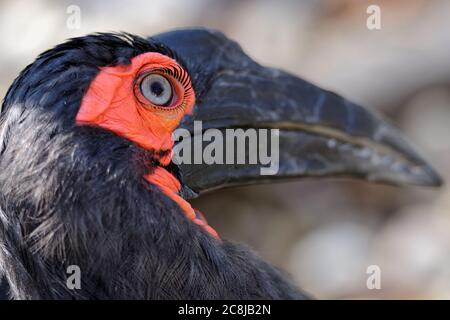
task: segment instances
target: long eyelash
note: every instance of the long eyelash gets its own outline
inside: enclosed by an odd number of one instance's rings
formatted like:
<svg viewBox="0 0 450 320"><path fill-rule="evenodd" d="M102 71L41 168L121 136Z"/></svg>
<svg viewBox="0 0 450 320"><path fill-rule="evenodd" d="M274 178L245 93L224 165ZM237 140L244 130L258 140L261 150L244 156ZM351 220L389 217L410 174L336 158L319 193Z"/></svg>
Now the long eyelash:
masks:
<svg viewBox="0 0 450 320"><path fill-rule="evenodd" d="M156 71L168 75L172 77L179 82L184 88L184 93L182 101L179 105L172 109L168 109L163 107L153 106L155 108L165 110L177 110L181 108L185 108L186 104L186 98L193 94L193 87L192 83L188 74L181 66L177 65L172 65L169 67L164 67L155 69L151 69L152 72ZM136 88L136 82L135 85Z"/></svg>
<svg viewBox="0 0 450 320"><path fill-rule="evenodd" d="M193 89L188 73L178 65L174 65L174 66L162 68L158 70L173 77L181 83L185 90L184 91L184 97L185 97L191 93Z"/></svg>

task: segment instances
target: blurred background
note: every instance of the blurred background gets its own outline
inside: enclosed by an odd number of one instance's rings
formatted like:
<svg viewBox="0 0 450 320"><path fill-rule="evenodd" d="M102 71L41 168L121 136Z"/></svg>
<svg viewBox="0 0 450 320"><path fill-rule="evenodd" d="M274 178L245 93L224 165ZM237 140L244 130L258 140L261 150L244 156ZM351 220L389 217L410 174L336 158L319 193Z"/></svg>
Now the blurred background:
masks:
<svg viewBox="0 0 450 320"><path fill-rule="evenodd" d="M237 40L248 54L260 63L288 70L322 87L335 91L360 104L378 109L403 129L446 180L450 180L450 0L310 0L298 1L176 0L44 1L0 0L0 97L4 96L7 89L19 72L41 52L68 38L96 31L125 31L145 36L175 28L190 26L205 26L219 29L231 38ZM398 188L356 181L336 180L311 180L224 190L194 201L194 205L205 213L210 223L223 238L246 243L267 260L290 273L294 281L317 298L389 298L450 299L450 188L430 189L410 187ZM381 30L369 30L366 25L368 6L373 4L381 7ZM381 289L369 290L366 285L369 265L378 265L381 271ZM73 12L73 5L80 9L81 17L79 27L67 22Z"/></svg>

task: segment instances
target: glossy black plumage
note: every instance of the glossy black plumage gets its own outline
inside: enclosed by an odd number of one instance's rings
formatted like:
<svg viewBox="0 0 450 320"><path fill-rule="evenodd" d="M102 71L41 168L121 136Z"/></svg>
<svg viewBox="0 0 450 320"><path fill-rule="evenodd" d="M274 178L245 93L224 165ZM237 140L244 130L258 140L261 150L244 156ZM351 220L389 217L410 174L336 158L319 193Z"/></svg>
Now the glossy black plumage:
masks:
<svg viewBox="0 0 450 320"><path fill-rule="evenodd" d="M152 153L141 149L125 139L99 128L75 126L74 119L84 93L101 66L128 63L133 56L146 51L157 51L170 54L170 50L158 43L128 35L99 34L71 40L44 53L17 78L6 95L0 120L0 269L10 282L12 298L21 299L179 299L305 298L304 294L289 284L278 270L267 264L245 247L228 242L216 240L186 219L178 207L155 187L144 180L143 175L151 169ZM68 265L79 265L82 273L80 290L69 290L66 285Z"/></svg>

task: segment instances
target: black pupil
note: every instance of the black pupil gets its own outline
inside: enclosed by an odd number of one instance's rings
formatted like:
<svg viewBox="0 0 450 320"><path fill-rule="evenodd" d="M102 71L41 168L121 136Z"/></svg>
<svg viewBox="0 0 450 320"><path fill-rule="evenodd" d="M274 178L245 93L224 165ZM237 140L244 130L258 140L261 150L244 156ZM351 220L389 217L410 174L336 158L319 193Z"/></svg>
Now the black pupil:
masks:
<svg viewBox="0 0 450 320"><path fill-rule="evenodd" d="M164 92L164 88L160 81L155 81L151 83L150 87L151 91L154 95L159 96Z"/></svg>

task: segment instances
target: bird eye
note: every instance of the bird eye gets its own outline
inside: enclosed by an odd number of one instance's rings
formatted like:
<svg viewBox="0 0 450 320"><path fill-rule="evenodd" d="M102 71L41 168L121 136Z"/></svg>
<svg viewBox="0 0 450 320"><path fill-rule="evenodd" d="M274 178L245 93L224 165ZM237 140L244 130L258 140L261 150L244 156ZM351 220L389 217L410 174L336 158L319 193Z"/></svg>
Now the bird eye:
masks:
<svg viewBox="0 0 450 320"><path fill-rule="evenodd" d="M163 76L159 74L150 74L143 78L140 84L140 90L143 96L153 104L157 106L165 106L169 105L172 100L173 94L173 89L171 84L169 80Z"/></svg>

